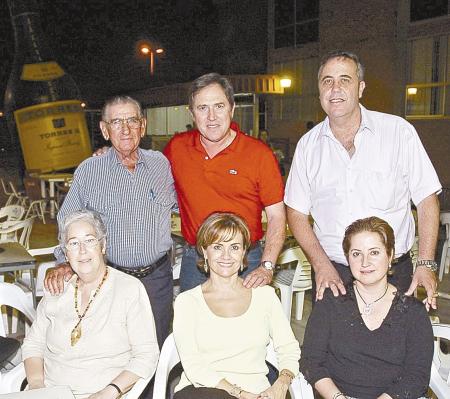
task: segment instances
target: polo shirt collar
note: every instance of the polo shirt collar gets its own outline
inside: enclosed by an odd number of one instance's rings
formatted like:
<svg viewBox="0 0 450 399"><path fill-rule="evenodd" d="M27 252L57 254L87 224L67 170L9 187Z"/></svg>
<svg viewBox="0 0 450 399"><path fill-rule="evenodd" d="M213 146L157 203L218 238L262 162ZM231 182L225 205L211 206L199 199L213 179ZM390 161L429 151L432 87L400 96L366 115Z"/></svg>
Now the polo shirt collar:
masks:
<svg viewBox="0 0 450 399"><path fill-rule="evenodd" d="M239 126L237 122L232 121L230 125L231 129L236 132L236 136L230 145L221 151L220 153L225 153L229 151L231 151L235 152L239 150L238 143L240 139L241 135L245 134L241 131ZM194 129L195 134L193 137L193 147L197 150L203 153L207 152L201 143L200 139L201 135L198 129Z"/></svg>
<svg viewBox="0 0 450 399"><path fill-rule="evenodd" d="M361 104L359 104L361 112L361 123L358 132L363 132L361 131L367 130L373 133L377 132L374 126L374 123L369 114L367 109ZM329 121L329 117L327 116L324 121L323 125L321 126L320 135L323 136L327 136L331 138L335 139L330 127Z"/></svg>

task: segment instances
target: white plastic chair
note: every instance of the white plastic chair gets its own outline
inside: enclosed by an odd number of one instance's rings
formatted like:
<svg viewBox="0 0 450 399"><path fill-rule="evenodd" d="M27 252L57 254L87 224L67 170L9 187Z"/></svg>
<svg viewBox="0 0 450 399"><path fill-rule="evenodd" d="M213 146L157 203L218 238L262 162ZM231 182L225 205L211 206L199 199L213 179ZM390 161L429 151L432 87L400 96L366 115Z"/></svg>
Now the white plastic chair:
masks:
<svg viewBox="0 0 450 399"><path fill-rule="evenodd" d="M439 271L439 281L442 281L444 272L449 274L450 262L450 212L442 212L440 215L440 220L441 224L445 226L446 234L446 238L443 245Z"/></svg>
<svg viewBox="0 0 450 399"><path fill-rule="evenodd" d="M42 297L44 294L44 281L46 274L47 270L56 266L56 260L52 260L50 261L42 262L38 262L36 267L37 271L37 275L35 281L36 297ZM29 254L34 257L46 255L53 255L54 251L57 246L52 247L33 249L28 250ZM30 291L26 294L32 296L31 288L30 275L28 271L23 271L20 280Z"/></svg>
<svg viewBox="0 0 450 399"><path fill-rule="evenodd" d="M14 221L21 220L25 212L25 208L23 206L19 205L9 205L0 209L0 219L7 218L0 223L7 221Z"/></svg>
<svg viewBox="0 0 450 399"><path fill-rule="evenodd" d="M40 179L33 177L27 177L23 179L23 182L29 203L28 209L25 218L28 218L30 215L39 217L45 225L45 217L46 199L43 199L41 195Z"/></svg>
<svg viewBox="0 0 450 399"><path fill-rule="evenodd" d="M34 216L27 219L17 221L3 222L0 227L0 242L18 242L22 245L27 249L29 248L29 240L31 232L35 217Z"/></svg>
<svg viewBox="0 0 450 399"><path fill-rule="evenodd" d="M1 282L0 285L0 306L10 307L18 311L24 315L29 323L25 323L26 329L34 320L36 316L36 311L33 306L31 298L27 296L25 292L19 287L14 284ZM0 336L6 337L10 330L9 325L7 318L3 318L3 320L0 324Z"/></svg>
<svg viewBox="0 0 450 399"><path fill-rule="evenodd" d="M450 354L444 354L440 349L440 339L442 338L450 340L450 325L446 324L432 324L433 330L435 338L433 359L431 371L430 387L438 399L446 399L450 398Z"/></svg>
<svg viewBox="0 0 450 399"><path fill-rule="evenodd" d="M168 377L170 372L180 361L179 355L174 341L173 334L170 334L165 341L161 350L160 356L155 376L153 395L154 399L165 399L167 387ZM314 399L312 388L306 381L301 374L293 379L292 383L289 388L290 394L292 399ZM276 355L272 342L268 346L266 360L276 368L278 365Z"/></svg>
<svg viewBox="0 0 450 399"><path fill-rule="evenodd" d="M5 206L12 205L14 201L15 197L14 193L12 191L8 191L7 186L3 178L0 178L3 191L5 195L6 196L8 197L6 202L5 205Z"/></svg>
<svg viewBox="0 0 450 399"><path fill-rule="evenodd" d="M272 284L275 287L280 289L281 299L282 306L289 321L291 317L292 301L294 293L296 293L296 320L302 320L304 300L304 295L305 291L312 288L311 271L311 267L306 257L300 247L296 246L285 250L278 258L277 265L287 264L292 262L296 262L295 269L283 269L276 272Z"/></svg>
<svg viewBox="0 0 450 399"><path fill-rule="evenodd" d="M14 197L17 202L17 204L24 206L27 200L27 198L24 194L24 193L17 190L14 184L10 181L9 180L9 185L13 194Z"/></svg>
<svg viewBox="0 0 450 399"><path fill-rule="evenodd" d="M26 332L36 316L36 313L31 300L20 288L13 284L5 283L0 283L0 308L5 307L10 307L26 316L25 325ZM19 391L21 384L24 379L25 373L23 363L20 363L12 369L6 372L2 372L0 375L0 393L7 393ZM10 329L8 323L8 318L6 312L0 323L0 335L6 337Z"/></svg>

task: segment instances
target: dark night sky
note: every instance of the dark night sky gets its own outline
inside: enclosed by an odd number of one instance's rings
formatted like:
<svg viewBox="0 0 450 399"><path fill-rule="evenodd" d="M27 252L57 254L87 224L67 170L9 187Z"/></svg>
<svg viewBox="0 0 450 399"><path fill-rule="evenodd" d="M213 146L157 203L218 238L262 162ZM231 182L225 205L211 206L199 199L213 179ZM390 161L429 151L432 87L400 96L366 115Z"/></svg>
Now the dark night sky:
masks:
<svg viewBox="0 0 450 399"><path fill-rule="evenodd" d="M253 73L264 72L265 54L265 39L260 38L266 31L266 12L263 7L252 5L253 1L241 0L232 1L196 0L38 0L41 10L42 27L57 59L64 69L73 76L89 106L99 105L108 95L154 86L188 81L204 73L214 70L220 73ZM0 53L1 57L0 84L2 97L6 85L14 52L13 34L6 0L0 0ZM154 78L149 75L149 61L138 54L136 45L143 40L154 40L167 50L164 57L157 60ZM244 11L257 12L257 16L251 20L232 9L230 3L244 7ZM243 52L254 63L226 62L229 57L233 58L234 51L236 60L242 60ZM252 48L262 47L259 55L251 54ZM237 37L244 38L240 46L236 41ZM220 24L219 20L226 21L231 17L230 23ZM259 61L255 63L255 57L259 57Z"/></svg>

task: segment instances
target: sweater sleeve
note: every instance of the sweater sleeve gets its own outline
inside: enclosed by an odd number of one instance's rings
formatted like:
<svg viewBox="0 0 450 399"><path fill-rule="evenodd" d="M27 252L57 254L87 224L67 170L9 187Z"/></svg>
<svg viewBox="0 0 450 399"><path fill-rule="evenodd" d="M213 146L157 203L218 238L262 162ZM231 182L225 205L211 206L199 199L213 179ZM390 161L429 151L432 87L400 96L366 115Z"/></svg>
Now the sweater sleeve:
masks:
<svg viewBox="0 0 450 399"><path fill-rule="evenodd" d="M197 313L201 311L190 292L187 292L178 296L175 302L174 311L173 333L177 349L180 357L184 372L191 383L196 387L216 387L223 378L211 368L207 355L201 352L197 343L196 330Z"/></svg>
<svg viewBox="0 0 450 399"><path fill-rule="evenodd" d="M159 350L154 323L154 319L149 299L146 290L142 283L140 283L136 290L136 296L130 304L127 314L127 328L132 354L126 369L142 378L146 378L150 376L155 372L159 355Z"/></svg>
<svg viewBox="0 0 450 399"><path fill-rule="evenodd" d="M270 315L270 332L273 342L275 351L277 355L278 365L280 371L286 369L290 371L296 376L299 372L299 365L300 351L299 344L295 337L289 322L284 313L279 299L273 289L270 289L271 314Z"/></svg>
<svg viewBox="0 0 450 399"><path fill-rule="evenodd" d="M37 309L36 319L34 321L23 342L22 349L22 358L23 360L34 357L41 358L43 359L46 346L46 337L47 329L49 325L49 320L46 314L46 310L47 300L45 294L39 303Z"/></svg>
<svg viewBox="0 0 450 399"><path fill-rule="evenodd" d="M418 398L426 395L430 378L432 358L433 356L433 342L434 340L432 328L428 315L423 304L414 300L413 304L408 310L409 315L405 333L407 334L406 349L403 372L385 392L393 398Z"/></svg>
<svg viewBox="0 0 450 399"><path fill-rule="evenodd" d="M329 371L326 366L328 354L328 345L330 334L330 320L332 312L332 302L326 294L323 299L316 302L307 323L300 361L300 370L303 374L306 380L313 386L318 381L324 378L331 378Z"/></svg>

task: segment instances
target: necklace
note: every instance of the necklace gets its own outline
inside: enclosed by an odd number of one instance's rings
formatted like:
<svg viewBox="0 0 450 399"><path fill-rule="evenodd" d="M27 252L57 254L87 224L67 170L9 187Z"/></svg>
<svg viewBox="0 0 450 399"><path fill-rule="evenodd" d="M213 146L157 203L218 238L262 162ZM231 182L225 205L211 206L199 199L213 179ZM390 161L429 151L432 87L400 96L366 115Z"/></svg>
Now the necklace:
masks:
<svg viewBox="0 0 450 399"><path fill-rule="evenodd" d="M79 278L77 278L75 289L74 298L74 303L75 309L79 319L77 323L73 329L72 328L70 339L71 337L71 346L75 346L81 337L82 333L81 328L81 322L86 314L90 306L94 299L97 295L108 275L108 268L107 266L102 279L100 283L97 287L92 297L88 303L83 313L81 315L78 308L78 300Z"/></svg>
<svg viewBox="0 0 450 399"><path fill-rule="evenodd" d="M386 287L386 288L383 294L377 299L372 302L368 303L366 302L360 293L358 289L356 284L354 284L354 286L356 290L357 293L361 299L363 301L364 305L362 312L362 314L367 316L371 314L373 309L373 305L380 300L386 295L388 288L389 284L387 282Z"/></svg>

